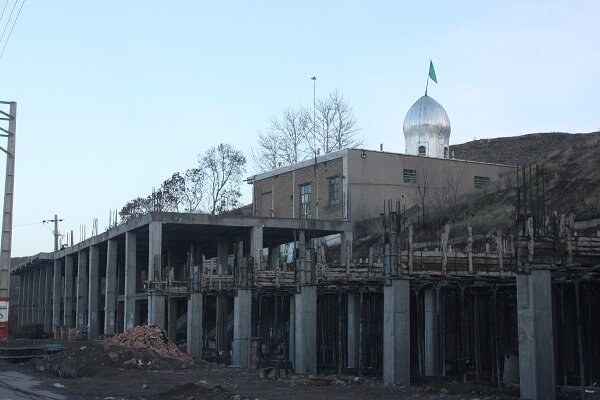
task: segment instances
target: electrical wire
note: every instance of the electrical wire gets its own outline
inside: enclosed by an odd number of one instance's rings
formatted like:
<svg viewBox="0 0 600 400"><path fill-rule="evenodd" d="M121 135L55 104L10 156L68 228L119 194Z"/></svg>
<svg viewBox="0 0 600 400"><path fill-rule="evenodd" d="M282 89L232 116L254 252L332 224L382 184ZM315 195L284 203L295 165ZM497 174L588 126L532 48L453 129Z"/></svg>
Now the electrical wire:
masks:
<svg viewBox="0 0 600 400"><path fill-rule="evenodd" d="M12 9L5 26L3 30L2 34L0 37L0 43L1 43L3 39L10 22L11 19L17 4L18 0L15 0L15 2Z"/></svg>
<svg viewBox="0 0 600 400"><path fill-rule="evenodd" d="M25 2L25 0L23 0L16 17L14 21L8 36L3 47L1 52L0 53L0 60L4 53L5 49L12 34L14 28L18 19Z"/></svg>
<svg viewBox="0 0 600 400"><path fill-rule="evenodd" d="M8 4L9 0L6 0L2 13L0 16L0 22L2 21L6 8Z"/></svg>

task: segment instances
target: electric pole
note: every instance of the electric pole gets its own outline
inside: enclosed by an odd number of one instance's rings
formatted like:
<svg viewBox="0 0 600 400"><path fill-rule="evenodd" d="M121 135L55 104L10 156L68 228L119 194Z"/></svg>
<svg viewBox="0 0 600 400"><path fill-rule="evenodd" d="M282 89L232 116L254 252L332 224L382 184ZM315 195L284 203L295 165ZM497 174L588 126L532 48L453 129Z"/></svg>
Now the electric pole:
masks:
<svg viewBox="0 0 600 400"><path fill-rule="evenodd" d="M49 220L45 220L41 222L46 223L53 222L54 224L54 228L53 232L54 240L54 250L55 252L59 250L59 238L60 236L58 228L58 222L62 222L64 220L62 219L58 219L57 214L55 214L53 219Z"/></svg>
<svg viewBox="0 0 600 400"><path fill-rule="evenodd" d="M9 298L12 231L13 196L14 186L15 146L17 102L10 102L0 101L0 106L9 105L9 113L0 110L0 121L8 121L8 130L1 127L0 137L7 137L7 142L6 149L0 146L0 150L4 152L7 156L6 167L5 188L3 209L2 230L0 241L0 340L6 340L8 333Z"/></svg>

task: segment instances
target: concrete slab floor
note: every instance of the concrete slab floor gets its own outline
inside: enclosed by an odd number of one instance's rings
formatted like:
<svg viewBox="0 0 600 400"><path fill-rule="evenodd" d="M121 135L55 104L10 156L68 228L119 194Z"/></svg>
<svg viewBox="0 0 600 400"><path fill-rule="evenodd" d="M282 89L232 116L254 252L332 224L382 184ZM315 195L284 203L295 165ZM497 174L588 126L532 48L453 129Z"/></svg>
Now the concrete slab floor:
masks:
<svg viewBox="0 0 600 400"><path fill-rule="evenodd" d="M10 399L14 400L38 398L61 400L65 399L67 397L44 390L35 389L41 382L28 375L15 371L0 371L0 399Z"/></svg>

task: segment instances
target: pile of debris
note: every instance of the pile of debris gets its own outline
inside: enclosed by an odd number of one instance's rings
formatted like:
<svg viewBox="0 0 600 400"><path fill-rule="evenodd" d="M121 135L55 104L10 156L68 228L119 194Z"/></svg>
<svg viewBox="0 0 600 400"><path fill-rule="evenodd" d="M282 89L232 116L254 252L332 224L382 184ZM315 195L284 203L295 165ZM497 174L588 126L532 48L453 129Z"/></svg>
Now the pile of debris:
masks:
<svg viewBox="0 0 600 400"><path fill-rule="evenodd" d="M175 359L183 361L193 361L190 355L179 350L175 344L171 341L163 329L155 325L141 325L133 328L111 338L105 340L105 344L129 348L150 350L162 357Z"/></svg>

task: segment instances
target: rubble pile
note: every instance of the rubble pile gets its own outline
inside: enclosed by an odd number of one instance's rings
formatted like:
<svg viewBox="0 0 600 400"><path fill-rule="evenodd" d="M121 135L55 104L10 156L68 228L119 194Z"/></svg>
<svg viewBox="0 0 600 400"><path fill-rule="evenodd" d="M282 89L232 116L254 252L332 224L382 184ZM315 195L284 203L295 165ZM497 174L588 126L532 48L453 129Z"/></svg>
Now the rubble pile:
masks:
<svg viewBox="0 0 600 400"><path fill-rule="evenodd" d="M175 359L183 361L192 361L192 356L179 350L175 344L170 340L162 328L155 325L141 325L133 328L111 338L105 340L105 344L129 348L150 350L162 357Z"/></svg>

